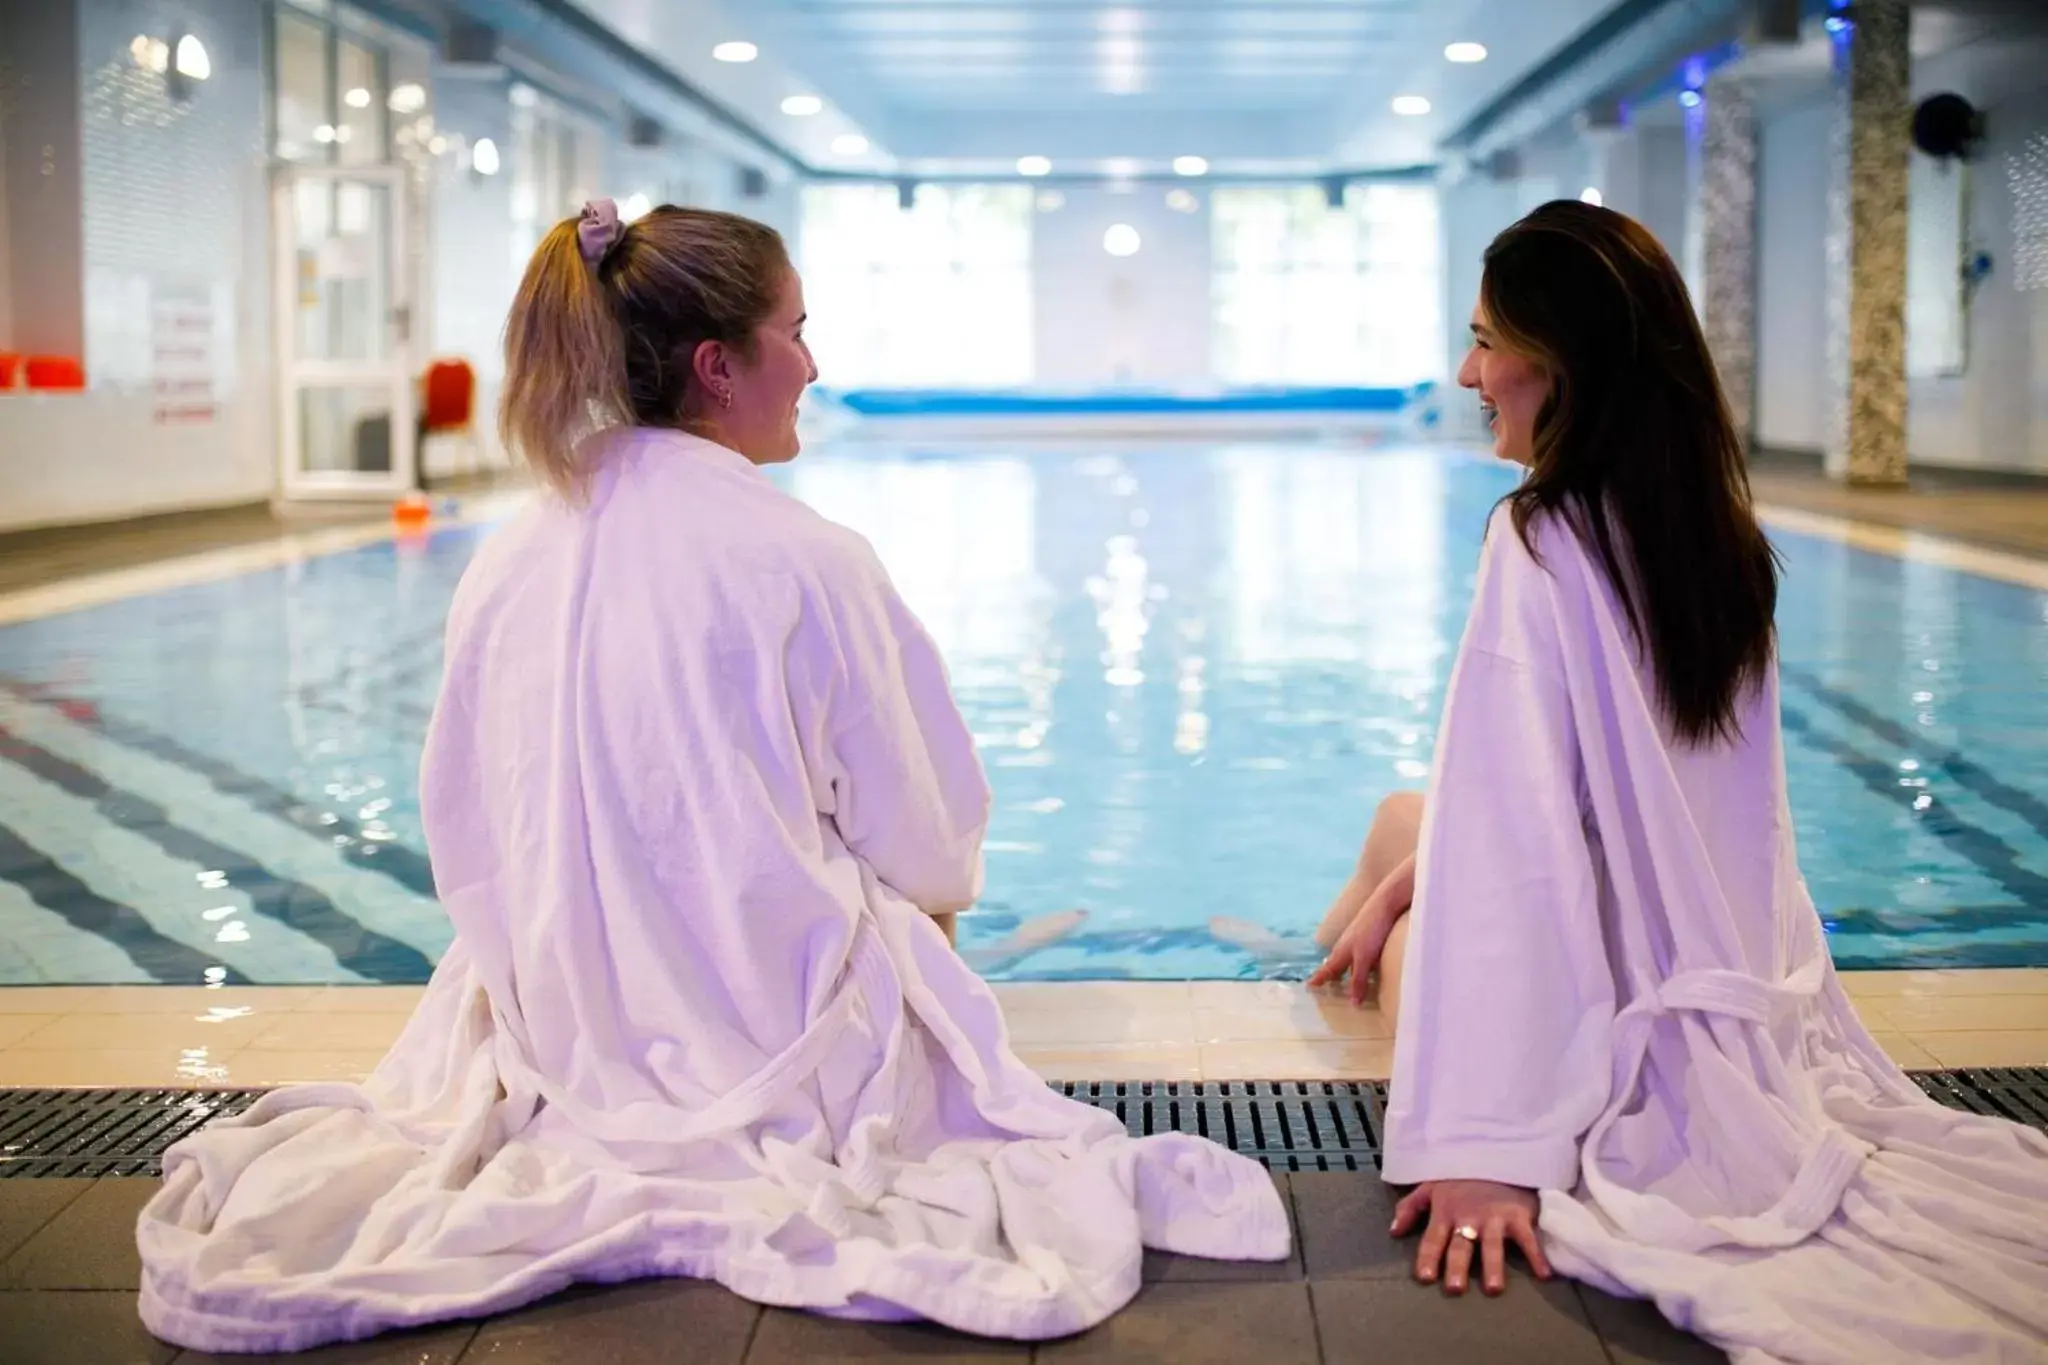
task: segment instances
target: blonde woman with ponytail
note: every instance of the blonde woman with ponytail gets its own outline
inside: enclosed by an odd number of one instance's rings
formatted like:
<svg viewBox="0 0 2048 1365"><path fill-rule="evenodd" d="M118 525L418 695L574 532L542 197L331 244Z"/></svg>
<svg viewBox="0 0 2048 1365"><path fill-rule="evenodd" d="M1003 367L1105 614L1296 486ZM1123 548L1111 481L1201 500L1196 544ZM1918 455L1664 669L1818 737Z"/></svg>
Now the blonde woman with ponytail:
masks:
<svg viewBox="0 0 2048 1365"><path fill-rule="evenodd" d="M140 1226L143 1320L164 1339L202 1351L278 1351L513 1308L577 1282L672 1274L713 1279L754 1300L858 1318L929 1318L968 1332L1024 1339L1059 1337L1097 1324L1137 1293L1143 1246L1234 1260L1286 1257L1289 1225L1269 1177L1257 1166L1195 1137L1129 1138L1114 1117L1056 1096L1009 1051L998 1004L934 923L976 898L990 794L937 653L866 543L781 492L759 468L797 456L796 406L816 373L803 341L803 289L776 232L735 216L665 206L627 225L603 200L551 231L526 272L508 323L502 430L547 491L481 546L450 607L443 685L423 757L422 809L437 886L456 934L411 1022L367 1083L292 1086L173 1148Z"/></svg>

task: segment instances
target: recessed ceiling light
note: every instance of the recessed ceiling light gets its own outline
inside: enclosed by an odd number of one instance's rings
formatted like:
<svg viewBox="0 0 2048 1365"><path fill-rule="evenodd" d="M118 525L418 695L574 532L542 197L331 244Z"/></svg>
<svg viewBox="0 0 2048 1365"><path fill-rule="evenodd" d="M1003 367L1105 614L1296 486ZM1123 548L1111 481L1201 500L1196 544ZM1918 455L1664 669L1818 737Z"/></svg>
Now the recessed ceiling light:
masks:
<svg viewBox="0 0 2048 1365"><path fill-rule="evenodd" d="M1399 95L1392 100L1391 109L1395 114L1407 117L1414 117L1428 114L1432 107L1429 99L1418 95Z"/></svg>
<svg viewBox="0 0 2048 1365"><path fill-rule="evenodd" d="M1139 161L1133 158L1120 157L1107 159L1103 164L1105 173L1113 179L1123 180L1132 178L1139 174L1141 167Z"/></svg>
<svg viewBox="0 0 2048 1365"><path fill-rule="evenodd" d="M714 47L712 55L718 61L730 63L744 63L754 61L759 55L757 46L751 42L741 41L729 41L721 43Z"/></svg>
<svg viewBox="0 0 2048 1365"><path fill-rule="evenodd" d="M648 195L643 192L635 192L617 204L620 219L628 224L651 212L652 204Z"/></svg>
<svg viewBox="0 0 2048 1365"><path fill-rule="evenodd" d="M1205 175L1209 169L1209 163L1204 157L1192 155L1185 155L1174 158L1173 170L1181 176L1194 177Z"/></svg>
<svg viewBox="0 0 2048 1365"><path fill-rule="evenodd" d="M1449 44L1444 50L1444 57L1453 63L1468 64L1483 62L1488 57L1488 50L1482 43L1462 41Z"/></svg>
<svg viewBox="0 0 2048 1365"><path fill-rule="evenodd" d="M1141 238L1136 229L1128 224L1117 223L1108 228L1104 234L1103 249L1112 256L1127 257L1137 254L1141 247Z"/></svg>
<svg viewBox="0 0 2048 1365"><path fill-rule="evenodd" d="M784 114L795 117L809 117L819 114L823 108L823 100L816 95L800 94L790 96L782 100L780 108Z"/></svg>
<svg viewBox="0 0 2048 1365"><path fill-rule="evenodd" d="M846 156L856 156L864 154L871 148L868 138L858 134L842 134L833 140L831 148L834 153Z"/></svg>
<svg viewBox="0 0 2048 1365"><path fill-rule="evenodd" d="M1582 190L1579 196L1581 202L1594 206L1602 206L1604 202L1604 197L1600 189L1589 186Z"/></svg>
<svg viewBox="0 0 2048 1365"><path fill-rule="evenodd" d="M394 112L402 114L417 113L426 106L426 93L422 85L409 82L397 86L392 89L388 98L388 106Z"/></svg>
<svg viewBox="0 0 2048 1365"><path fill-rule="evenodd" d="M1177 212L1193 214L1200 209L1200 201L1194 193L1186 189L1177 188L1168 192L1165 202L1169 208Z"/></svg>
<svg viewBox="0 0 2048 1365"><path fill-rule="evenodd" d="M501 165L500 155L494 141L488 137L476 140L471 152L472 166L478 175L489 176L497 174ZM346 134L349 130L345 128L338 130L338 134Z"/></svg>
<svg viewBox="0 0 2048 1365"><path fill-rule="evenodd" d="M347 91L344 96L344 102L348 107L356 109L365 109L369 107L372 101L371 93L367 88L357 87Z"/></svg>
<svg viewBox="0 0 2048 1365"><path fill-rule="evenodd" d="M209 56L202 41L196 35L186 34L178 39L175 51L175 69L181 75L194 80L203 81L209 78L211 69Z"/></svg>
<svg viewBox="0 0 2048 1365"><path fill-rule="evenodd" d="M1028 155L1018 159L1016 166L1018 174L1028 177L1038 177L1048 175L1053 167L1051 161L1044 156Z"/></svg>

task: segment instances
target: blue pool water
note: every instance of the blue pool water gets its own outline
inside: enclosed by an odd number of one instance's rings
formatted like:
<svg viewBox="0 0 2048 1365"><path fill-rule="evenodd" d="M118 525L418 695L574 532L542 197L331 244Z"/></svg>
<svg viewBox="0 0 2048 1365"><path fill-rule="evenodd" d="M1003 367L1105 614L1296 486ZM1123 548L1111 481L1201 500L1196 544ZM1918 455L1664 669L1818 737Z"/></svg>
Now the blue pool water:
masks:
<svg viewBox="0 0 2048 1365"><path fill-rule="evenodd" d="M779 475L793 492L870 537L945 651L996 790L985 903L962 924L963 947L990 975L1015 979L1299 976L1311 960L1304 939L1348 871L1376 800L1426 780L1436 720L1490 505L1510 486L1511 472L1475 454L1354 444L1181 443L961 451L845 446L812 454ZM0 629L0 982L421 980L448 940L432 898L413 786L418 746L438 678L441 616L480 532L450 529L416 544L389 544ZM1775 535L1788 564L1780 621L1788 763L1805 869L1844 967L2048 964L2048 594L1799 536Z"/></svg>

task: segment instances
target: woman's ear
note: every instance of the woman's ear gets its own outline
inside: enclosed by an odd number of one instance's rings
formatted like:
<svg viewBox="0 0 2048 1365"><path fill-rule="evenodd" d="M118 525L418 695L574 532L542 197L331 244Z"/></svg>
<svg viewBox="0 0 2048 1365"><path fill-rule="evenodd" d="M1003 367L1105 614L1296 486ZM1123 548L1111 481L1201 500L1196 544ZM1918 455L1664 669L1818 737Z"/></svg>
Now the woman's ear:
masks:
<svg viewBox="0 0 2048 1365"><path fill-rule="evenodd" d="M696 346L691 359L692 377L699 392L703 394L709 404L716 406L730 405L734 381L731 350L720 341L707 339Z"/></svg>

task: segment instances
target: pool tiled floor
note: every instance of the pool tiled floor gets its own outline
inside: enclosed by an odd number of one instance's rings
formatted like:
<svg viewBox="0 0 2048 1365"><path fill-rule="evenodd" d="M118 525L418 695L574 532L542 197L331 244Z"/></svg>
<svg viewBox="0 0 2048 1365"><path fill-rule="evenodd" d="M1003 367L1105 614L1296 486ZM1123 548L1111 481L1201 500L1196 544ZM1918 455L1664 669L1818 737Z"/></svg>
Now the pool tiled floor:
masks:
<svg viewBox="0 0 2048 1365"><path fill-rule="evenodd" d="M204 988L126 986L0 988L0 1086L253 1086L363 1077L396 1036L419 995L417 987ZM1340 996L1280 982L996 984L1018 1053L1049 1080L1386 1079L1392 1066L1391 1028L1376 1008L1355 1008ZM2048 1065L2048 968L1970 971L1844 973L1843 980L1873 1034L1902 1066L1911 1068Z"/></svg>
<svg viewBox="0 0 2048 1365"><path fill-rule="evenodd" d="M1313 1362L1539 1362L1543 1365L1720 1361L1723 1355L1668 1326L1645 1304L1619 1301L1561 1280L1544 1285L1517 1274L1502 1297L1453 1300L1408 1278L1412 1246L1391 1241L1389 1193L1374 1174L1333 1172L1276 1175L1295 1229L1293 1256L1275 1264L1218 1263L1148 1253L1140 1295L1124 1311L1091 1333L1038 1345L978 1340L929 1326L844 1323L751 1304L710 1283L649 1280L617 1287L575 1289L521 1312L288 1357L312 1365L635 1365L762 1365L911 1358L928 1362L1103 1361L1127 1365L1309 1365ZM131 1229L154 1179L0 1181L0 1338L8 1365L190 1365L259 1358L182 1353L148 1336L135 1315L139 1268Z"/></svg>

